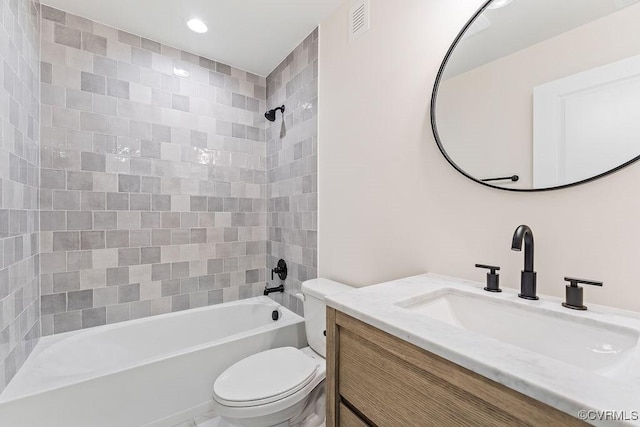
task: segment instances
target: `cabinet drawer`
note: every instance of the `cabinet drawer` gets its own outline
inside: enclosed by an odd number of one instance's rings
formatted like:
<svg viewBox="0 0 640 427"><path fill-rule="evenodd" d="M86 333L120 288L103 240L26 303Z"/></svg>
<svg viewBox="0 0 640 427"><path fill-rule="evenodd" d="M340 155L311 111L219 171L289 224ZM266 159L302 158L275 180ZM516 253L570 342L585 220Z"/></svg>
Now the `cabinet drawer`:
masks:
<svg viewBox="0 0 640 427"><path fill-rule="evenodd" d="M583 422L474 373L376 329L339 313L338 318L337 392L372 423L379 426L413 426L420 427L437 426L492 426L585 425Z"/></svg>
<svg viewBox="0 0 640 427"><path fill-rule="evenodd" d="M340 402L339 409L339 427L370 427L363 421L354 413L346 406Z"/></svg>

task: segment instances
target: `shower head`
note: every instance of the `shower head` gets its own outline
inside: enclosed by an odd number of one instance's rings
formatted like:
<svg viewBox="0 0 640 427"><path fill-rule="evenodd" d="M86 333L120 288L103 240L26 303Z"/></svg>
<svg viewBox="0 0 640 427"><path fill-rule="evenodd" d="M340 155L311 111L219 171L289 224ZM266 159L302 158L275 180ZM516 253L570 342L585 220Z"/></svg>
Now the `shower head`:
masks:
<svg viewBox="0 0 640 427"><path fill-rule="evenodd" d="M274 122L276 118L276 113L279 109L284 115L285 107L283 104L281 107L278 107L274 109L270 110L265 113L265 118L271 122Z"/></svg>

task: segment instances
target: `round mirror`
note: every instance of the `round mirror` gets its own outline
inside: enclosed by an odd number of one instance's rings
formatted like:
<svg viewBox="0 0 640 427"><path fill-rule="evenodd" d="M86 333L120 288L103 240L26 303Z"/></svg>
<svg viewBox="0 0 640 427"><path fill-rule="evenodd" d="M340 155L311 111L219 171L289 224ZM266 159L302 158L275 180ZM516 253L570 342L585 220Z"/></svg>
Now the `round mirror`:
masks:
<svg viewBox="0 0 640 427"><path fill-rule="evenodd" d="M431 121L438 146L448 161L460 172L479 183L506 190L531 191L555 189L586 182L613 172L638 160L640 149L640 0L494 0L486 3L462 30L445 57L436 81L431 106Z"/></svg>

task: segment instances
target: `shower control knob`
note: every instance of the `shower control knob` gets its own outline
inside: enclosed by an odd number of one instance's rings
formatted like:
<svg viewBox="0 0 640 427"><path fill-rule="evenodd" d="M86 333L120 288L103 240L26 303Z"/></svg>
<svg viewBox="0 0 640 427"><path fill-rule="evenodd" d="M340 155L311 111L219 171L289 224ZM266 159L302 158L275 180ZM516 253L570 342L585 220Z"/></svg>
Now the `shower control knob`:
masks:
<svg viewBox="0 0 640 427"><path fill-rule="evenodd" d="M285 280L287 276L288 271L286 262L282 259L281 258L278 262L277 267L271 270L271 280L274 280L274 274L277 274L278 276L281 280Z"/></svg>

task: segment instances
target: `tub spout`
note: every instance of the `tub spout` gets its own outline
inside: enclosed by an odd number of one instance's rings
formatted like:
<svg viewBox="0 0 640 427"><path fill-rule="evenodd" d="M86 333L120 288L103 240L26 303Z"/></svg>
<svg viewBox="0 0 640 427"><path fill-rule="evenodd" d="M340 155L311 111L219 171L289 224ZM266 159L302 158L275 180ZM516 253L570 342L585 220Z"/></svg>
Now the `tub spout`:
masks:
<svg viewBox="0 0 640 427"><path fill-rule="evenodd" d="M264 295L267 296L272 293L276 293L279 292L283 293L284 291L284 285L280 285L280 286L272 288L270 288L267 286L265 286Z"/></svg>

